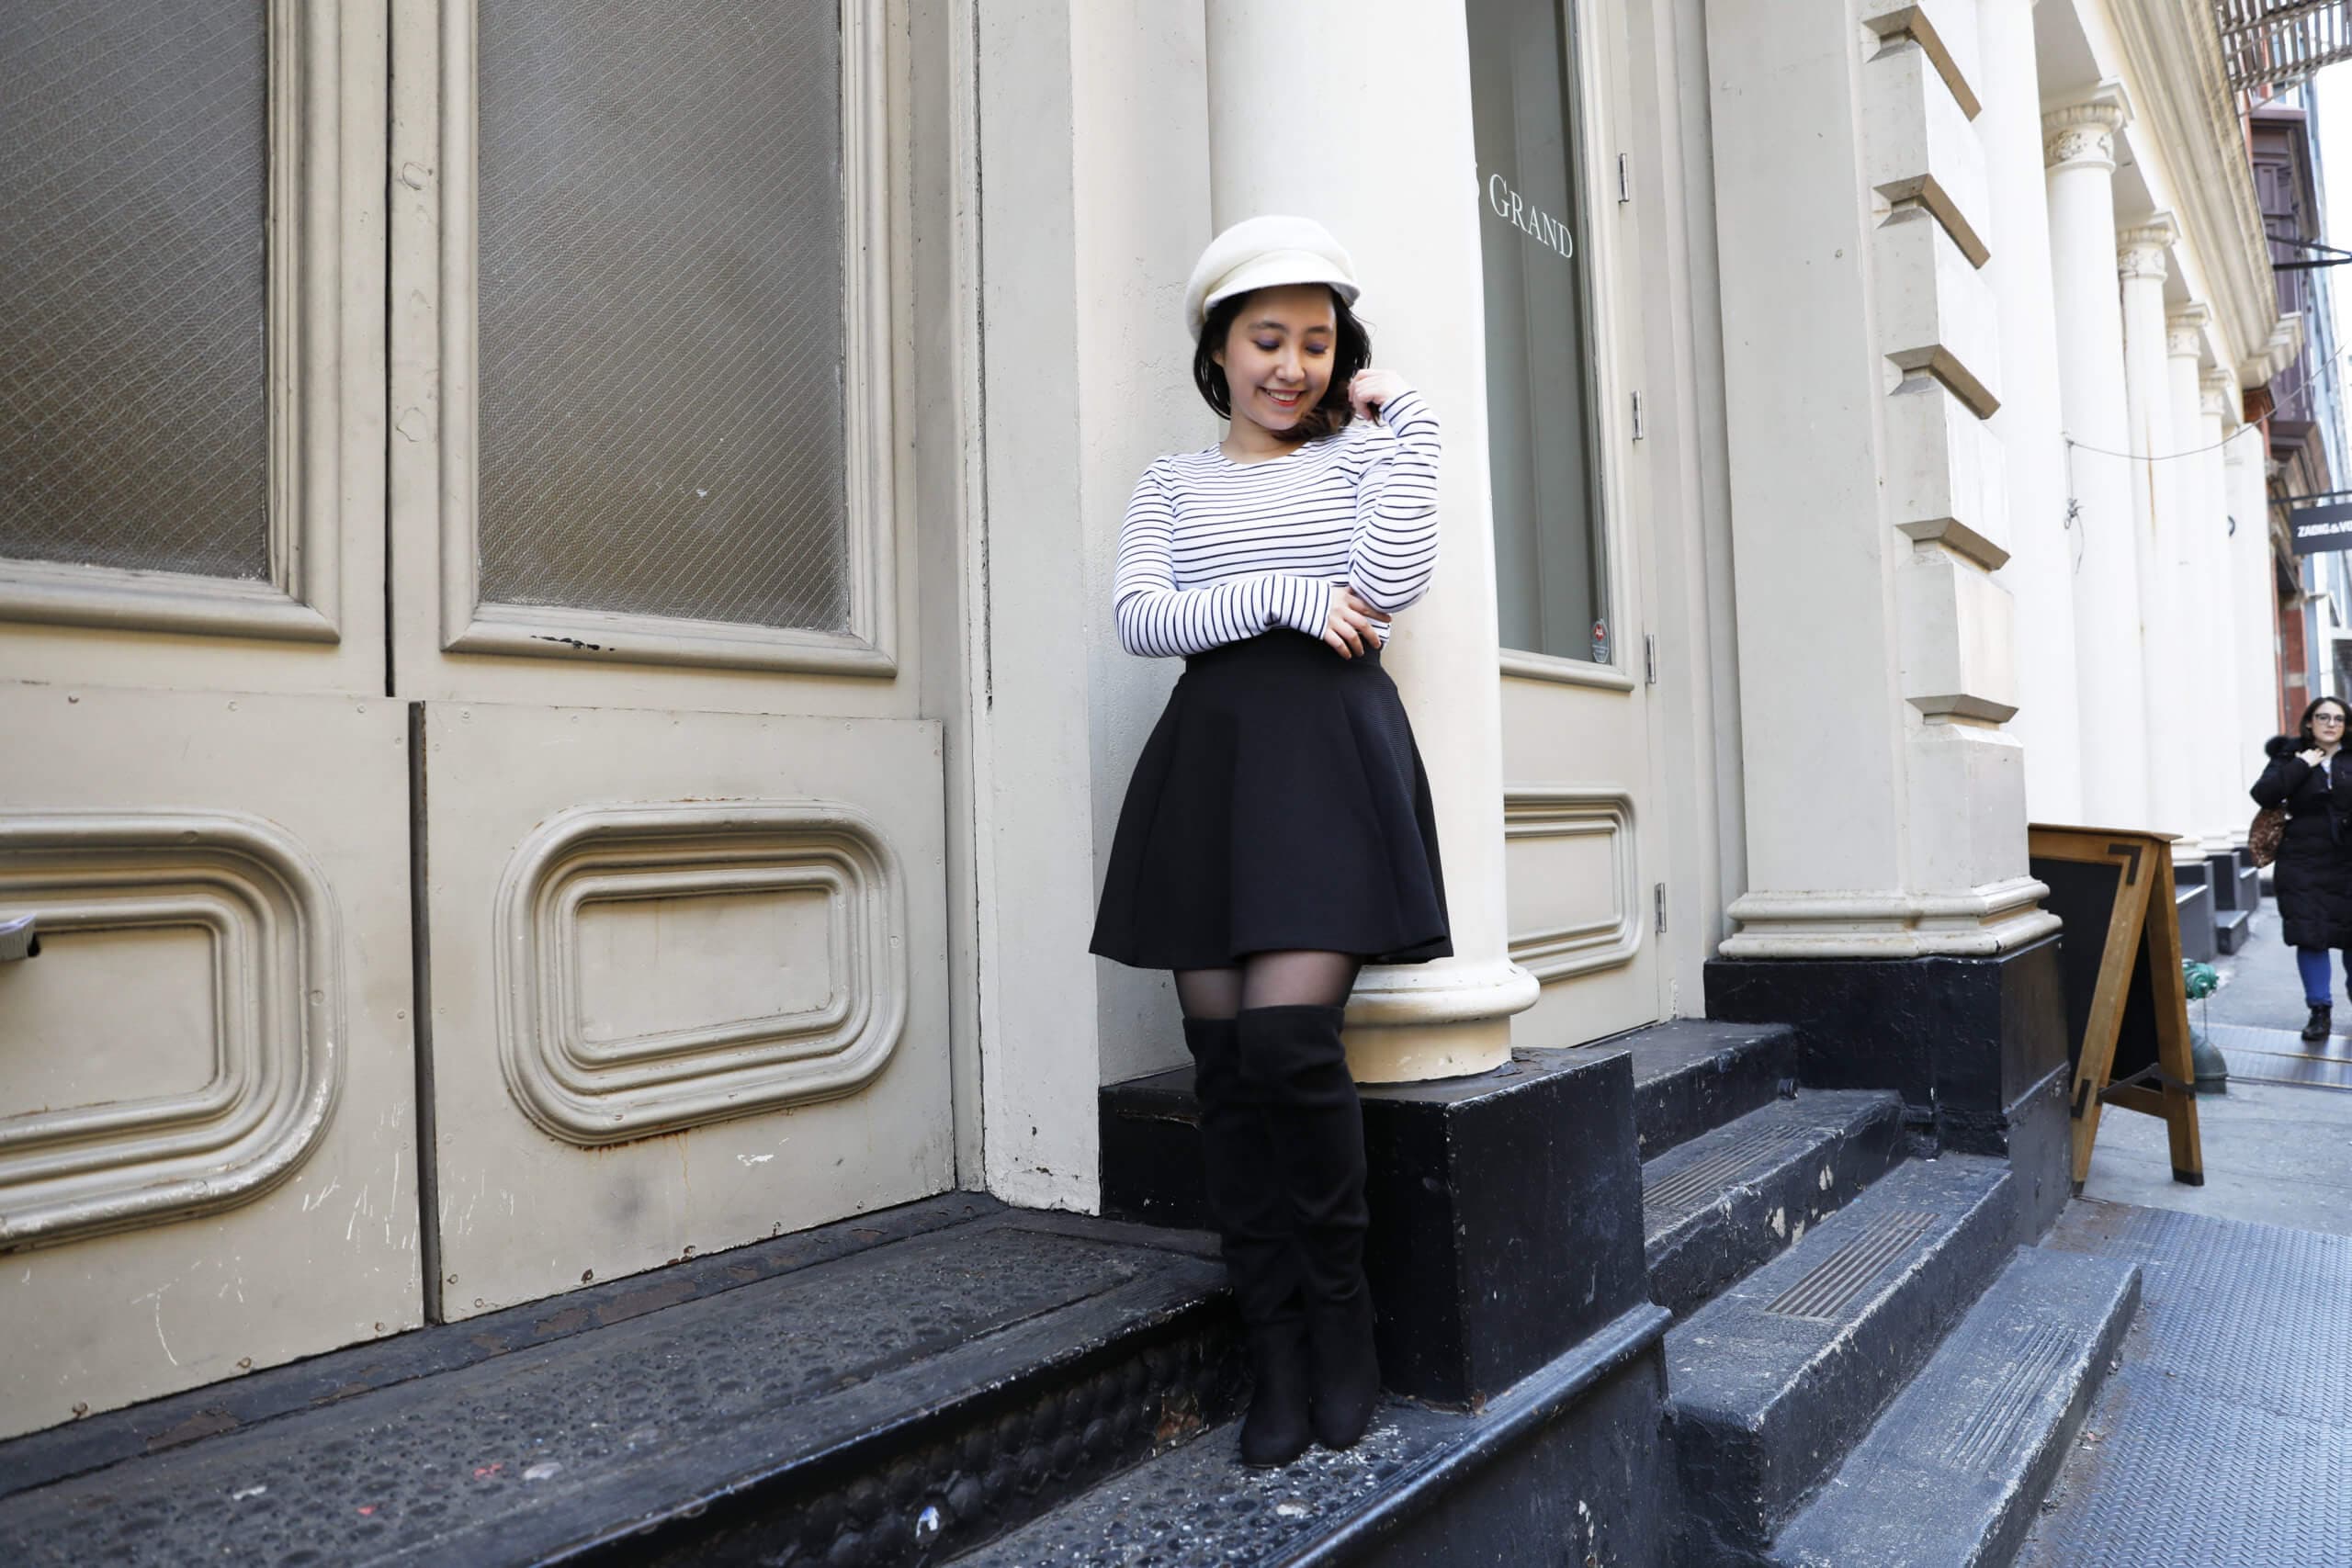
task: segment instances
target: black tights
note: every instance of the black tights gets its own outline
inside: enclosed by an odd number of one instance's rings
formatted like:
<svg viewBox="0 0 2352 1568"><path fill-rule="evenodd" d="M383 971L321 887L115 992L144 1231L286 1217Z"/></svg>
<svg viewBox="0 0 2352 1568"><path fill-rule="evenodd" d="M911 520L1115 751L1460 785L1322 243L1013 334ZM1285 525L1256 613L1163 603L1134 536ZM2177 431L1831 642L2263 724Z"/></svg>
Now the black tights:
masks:
<svg viewBox="0 0 2352 1568"><path fill-rule="evenodd" d="M1288 950L1249 954L1236 966L1175 971L1174 977L1181 1008L1187 1020L1229 1020L1242 1010L1285 1006L1344 1006L1363 962L1352 954L1312 950Z"/></svg>

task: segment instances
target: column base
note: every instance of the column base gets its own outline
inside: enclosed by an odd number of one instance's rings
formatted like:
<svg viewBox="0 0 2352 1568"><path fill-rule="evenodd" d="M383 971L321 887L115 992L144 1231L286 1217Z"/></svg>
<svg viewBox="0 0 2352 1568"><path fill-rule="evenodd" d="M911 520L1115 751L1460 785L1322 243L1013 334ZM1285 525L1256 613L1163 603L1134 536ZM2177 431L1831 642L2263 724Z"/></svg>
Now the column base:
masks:
<svg viewBox="0 0 2352 1568"><path fill-rule="evenodd" d="M1797 1031L1801 1082L1815 1089L1891 1089L1903 1096L1907 1121L1954 1152L2007 1155L2016 1174L2024 1235L2036 1235L2056 1217L2070 1190L2067 1019L2056 936L2046 936L2017 950L1986 956L1929 956L1898 960L1718 958L1705 965L1707 1016L1726 1021L1786 1022Z"/></svg>
<svg viewBox="0 0 2352 1568"><path fill-rule="evenodd" d="M1725 959L1899 959L1935 955L1986 955L2015 950L2056 932L2060 921L2037 905L2048 889L2031 877L2018 877L1950 895L1902 893L1750 892L1736 899L1726 911L1741 927L1719 950Z"/></svg>
<svg viewBox="0 0 2352 1568"><path fill-rule="evenodd" d="M1375 966L1363 972L1346 1007L1344 1036L1351 1073L1361 1084L1413 1083L1472 1076L1498 1069L1511 1060L1510 1018L1535 1004L1542 987L1535 976L1506 959L1481 962L1446 959L1425 964Z"/></svg>

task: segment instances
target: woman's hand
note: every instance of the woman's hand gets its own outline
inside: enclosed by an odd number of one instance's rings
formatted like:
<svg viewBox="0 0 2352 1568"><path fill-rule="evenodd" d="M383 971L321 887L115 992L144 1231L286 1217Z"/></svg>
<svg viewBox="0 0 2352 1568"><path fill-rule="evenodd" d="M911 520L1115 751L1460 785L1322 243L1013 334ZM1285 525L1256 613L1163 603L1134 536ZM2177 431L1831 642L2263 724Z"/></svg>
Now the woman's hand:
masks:
<svg viewBox="0 0 2352 1568"><path fill-rule="evenodd" d="M1407 382L1394 370L1377 367L1368 367L1357 372L1349 382L1348 396L1356 418L1368 418L1392 398L1408 389Z"/></svg>
<svg viewBox="0 0 2352 1568"><path fill-rule="evenodd" d="M1387 627L1392 617L1373 608L1351 589L1342 585L1332 594L1328 623L1321 638L1344 659L1380 647L1380 629Z"/></svg>
<svg viewBox="0 0 2352 1568"><path fill-rule="evenodd" d="M2317 748L2313 748L2301 751L2297 754L2300 760L2313 767L2321 766L2325 761L2325 754Z"/></svg>

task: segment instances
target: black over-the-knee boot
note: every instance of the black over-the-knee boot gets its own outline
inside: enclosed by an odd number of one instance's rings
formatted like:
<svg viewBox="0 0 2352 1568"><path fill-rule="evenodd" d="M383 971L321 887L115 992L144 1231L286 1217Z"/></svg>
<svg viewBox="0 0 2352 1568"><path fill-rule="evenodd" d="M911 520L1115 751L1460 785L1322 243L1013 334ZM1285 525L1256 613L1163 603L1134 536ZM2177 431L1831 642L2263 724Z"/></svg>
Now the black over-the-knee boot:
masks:
<svg viewBox="0 0 2352 1568"><path fill-rule="evenodd" d="M1295 1224L1264 1107L1239 1070L1236 1022L1228 1020L1185 1020L1184 1035L1193 1057L1207 1196L1249 1345L1253 1373L1252 1396L1239 1438L1241 1460L1253 1466L1283 1465L1302 1453L1309 1442L1306 1325Z"/></svg>
<svg viewBox="0 0 2352 1568"><path fill-rule="evenodd" d="M1243 1010L1237 1018L1241 1071L1265 1100L1283 1164L1283 1182L1297 1222L1306 1307L1311 1424L1316 1439L1333 1450L1354 1445L1370 1425L1380 1393L1372 1304L1363 1271L1363 1239L1368 1226L1362 1110L1340 1039L1341 1008L1288 1005Z"/></svg>

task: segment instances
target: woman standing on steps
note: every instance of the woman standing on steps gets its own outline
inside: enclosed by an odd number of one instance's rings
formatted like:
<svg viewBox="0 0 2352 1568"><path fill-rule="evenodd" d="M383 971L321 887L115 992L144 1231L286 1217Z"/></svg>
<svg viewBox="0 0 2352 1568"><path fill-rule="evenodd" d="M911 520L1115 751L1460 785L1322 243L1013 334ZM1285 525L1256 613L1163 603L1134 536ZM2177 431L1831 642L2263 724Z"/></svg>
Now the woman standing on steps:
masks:
<svg viewBox="0 0 2352 1568"><path fill-rule="evenodd" d="M1379 665L1393 617L1423 595L1436 562L1439 429L1434 412L1394 371L1372 368L1350 256L1317 222L1263 216L1229 228L1200 257L1186 291L1197 388L1228 426L1218 445L1155 460L1136 485L1120 536L1113 603L1123 646L1136 656L1185 658L1185 671L1138 760L1115 832L1091 950L1130 966L1172 970L1194 1066L1208 1193L1256 1375L1239 1448L1250 1465L1286 1464L1314 1440L1343 1450L1368 1428L1379 1392L1372 1304L1363 1276L1364 1156L1360 1107L1340 1040L1341 1011L1362 964L1420 962L1452 953L1429 786L1396 687Z"/></svg>
<svg viewBox="0 0 2352 1568"><path fill-rule="evenodd" d="M2346 733L2346 705L2324 696L2307 706L2297 737L2277 736L2265 748L2271 761L2250 793L2263 807L2284 806L2289 818L2275 858L2274 888L2286 944L2295 949L2310 1015L2301 1035L2308 1043L2327 1040L2333 1024L2329 950L2352 950L2352 760L2341 755ZM2352 984L2352 953L2346 953L2347 984Z"/></svg>

